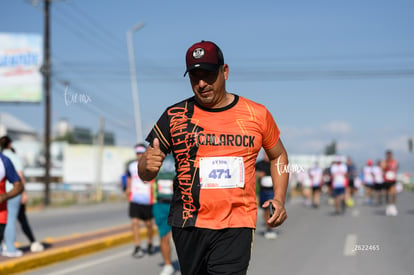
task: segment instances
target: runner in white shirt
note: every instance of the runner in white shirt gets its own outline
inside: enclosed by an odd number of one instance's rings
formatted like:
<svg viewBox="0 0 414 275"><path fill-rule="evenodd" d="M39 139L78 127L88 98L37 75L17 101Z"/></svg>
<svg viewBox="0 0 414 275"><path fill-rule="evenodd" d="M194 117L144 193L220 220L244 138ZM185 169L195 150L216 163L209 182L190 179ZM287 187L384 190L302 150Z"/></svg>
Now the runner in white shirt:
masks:
<svg viewBox="0 0 414 275"><path fill-rule="evenodd" d="M347 186L347 168L346 164L343 163L340 157L338 157L336 161L331 167L330 172L331 170L332 184L332 191L335 202L335 213L338 214L344 213L345 209L345 189Z"/></svg>
<svg viewBox="0 0 414 275"><path fill-rule="evenodd" d="M384 177L382 168L381 167L381 160L378 160L376 164L372 168L372 172L374 179L374 188L376 195L376 201L377 205L381 205L382 204L383 190L384 190L383 185L383 177Z"/></svg>
<svg viewBox="0 0 414 275"><path fill-rule="evenodd" d="M363 183L365 187L366 204L371 205L373 204L374 181L373 167L372 165L373 163L371 159L368 159L366 165L363 169Z"/></svg>
<svg viewBox="0 0 414 275"><path fill-rule="evenodd" d="M309 175L307 171L303 170L304 171L299 171L297 174L297 179L299 184L300 184L302 191L302 195L304 199L304 206L309 207L310 207L312 203L311 200L311 186L312 188L311 181Z"/></svg>
<svg viewBox="0 0 414 275"><path fill-rule="evenodd" d="M311 181L312 191L312 205L314 208L318 208L320 200L320 197L321 187L323 183L323 171L321 167L320 168L318 162L316 162L313 167L309 169L309 176Z"/></svg>
<svg viewBox="0 0 414 275"><path fill-rule="evenodd" d="M155 201L155 196L152 182L143 181L138 174L138 163L141 159L147 147L143 144L137 144L134 149L137 159L129 163L127 171L127 186L125 192L129 201L129 216L132 222L132 230L135 247L132 255L136 258L140 258L144 256L145 252L140 245L140 224L144 224L147 231L147 240L148 246L146 252L150 255L154 253L154 249L152 245L153 235L153 215L152 208Z"/></svg>

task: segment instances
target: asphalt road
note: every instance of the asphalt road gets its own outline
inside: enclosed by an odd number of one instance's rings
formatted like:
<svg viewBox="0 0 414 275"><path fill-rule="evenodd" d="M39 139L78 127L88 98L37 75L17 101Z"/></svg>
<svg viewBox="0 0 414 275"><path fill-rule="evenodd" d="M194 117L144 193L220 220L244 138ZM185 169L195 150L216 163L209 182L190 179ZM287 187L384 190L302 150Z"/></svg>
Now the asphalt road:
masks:
<svg viewBox="0 0 414 275"><path fill-rule="evenodd" d="M398 199L399 216L395 217L385 217L385 206L364 206L361 198L357 198L355 207L349 210L343 215L337 216L333 215L333 206L329 205L325 196L319 209L311 209L303 206L301 199L295 198L287 204L288 219L278 230L278 238L274 240L266 240L263 236L263 225L260 216L256 233L252 258L250 263L249 274L330 275L352 274L399 275L414 275L414 193L400 193ZM54 209L31 213L29 218L39 238L64 236L128 223L125 203L70 207L66 209ZM97 274L101 275L126 274L160 274L162 261L160 253L135 260L131 256L133 244L120 246L94 254L24 273L29 275ZM178 270L177 258L174 253L173 259Z"/></svg>
<svg viewBox="0 0 414 275"><path fill-rule="evenodd" d="M47 238L53 238L85 233L99 229L107 228L122 225L129 224L130 220L128 216L128 202L121 202L101 204L79 205L73 205L68 207L46 208L40 211L36 210L27 212L28 219L37 240L41 241ZM19 224L17 222L17 231L16 240L23 244L28 242L27 238L23 234Z"/></svg>

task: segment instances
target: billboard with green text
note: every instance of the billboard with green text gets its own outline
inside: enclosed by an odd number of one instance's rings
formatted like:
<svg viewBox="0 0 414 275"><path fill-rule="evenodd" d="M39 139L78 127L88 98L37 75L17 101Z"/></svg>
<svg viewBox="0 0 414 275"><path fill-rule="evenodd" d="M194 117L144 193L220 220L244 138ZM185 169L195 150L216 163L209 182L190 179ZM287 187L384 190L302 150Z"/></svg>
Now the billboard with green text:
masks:
<svg viewBox="0 0 414 275"><path fill-rule="evenodd" d="M37 34L0 33L0 102L24 102L37 103L41 101L42 97L42 75L40 71L43 61L42 36Z"/></svg>

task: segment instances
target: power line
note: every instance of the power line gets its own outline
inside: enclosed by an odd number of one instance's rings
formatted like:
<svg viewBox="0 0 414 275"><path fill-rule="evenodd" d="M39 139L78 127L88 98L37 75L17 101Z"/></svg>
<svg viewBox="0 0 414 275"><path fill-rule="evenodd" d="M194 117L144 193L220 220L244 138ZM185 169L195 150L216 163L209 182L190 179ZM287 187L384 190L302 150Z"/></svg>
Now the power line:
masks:
<svg viewBox="0 0 414 275"><path fill-rule="evenodd" d="M86 20L88 22L97 30L107 38L109 39L105 40L111 42L109 43L113 43L117 42L115 46L120 50L125 50L125 42L123 41L118 37L109 31L107 29L104 25L100 23L96 20L92 16L81 9L80 9L78 5L77 6L73 0L72 2L68 3L68 6L75 10L77 14L81 14Z"/></svg>
<svg viewBox="0 0 414 275"><path fill-rule="evenodd" d="M393 77L412 77L411 71L414 69L414 62L399 63L378 64L385 62L381 59L374 59L372 63L360 64L352 63L348 64L338 63L323 64L317 62L307 63L299 63L289 60L289 63L270 64L272 58L267 62L265 61L261 63L257 62L248 63L249 67L244 64L241 67L236 64L231 66L233 76L241 74L248 79L255 78L263 79L268 77L271 81L275 74L279 80L283 75L289 78L326 79L336 78L341 79L364 78L375 78L382 77L386 78ZM101 74L103 78L120 79L127 76L126 68L119 66L119 63L105 62L85 62L81 61L77 62L63 62L64 69L70 68L71 70L82 74L82 78L94 79L98 79ZM157 81L161 80L170 81L176 81L179 74L176 67L169 67L163 66L162 70L148 62L140 72L140 77L152 81Z"/></svg>
<svg viewBox="0 0 414 275"><path fill-rule="evenodd" d="M85 42L85 45L90 46L93 44L95 48L106 54L118 59L121 58L121 59L126 58L118 51L114 51L110 49L108 44L102 42L94 36L87 33L83 29L79 28L75 28L72 26L78 26L73 24L68 18L64 17L54 17L53 19L59 25L63 26L64 29L70 32L80 39L81 41Z"/></svg>
<svg viewBox="0 0 414 275"><path fill-rule="evenodd" d="M107 41L103 41L96 37L85 32L84 26L81 26L69 18L65 16L67 14L62 14L62 16L55 16L51 19L54 21L64 29L72 33L87 45L89 46L93 44L97 46L95 47L104 53L113 55L117 59L122 59L126 60L126 56L118 49L114 50L107 47L110 47ZM29 3L38 10L43 13L42 9L36 3L32 3L32 1L27 0L25 1ZM60 5L54 5L53 8L61 13ZM86 43L89 41L90 43Z"/></svg>
<svg viewBox="0 0 414 275"><path fill-rule="evenodd" d="M103 49L108 53L115 54L119 58L125 59L124 51L120 51L119 45L115 45L113 39L105 39L108 37L102 35L103 31L93 25L91 26L87 17L83 16L76 12L75 13L67 14L68 9L65 9L61 6L57 6L56 9L60 14L60 16L56 16L55 18L60 24L65 25L67 29L85 41L89 41L94 43L98 48Z"/></svg>
<svg viewBox="0 0 414 275"><path fill-rule="evenodd" d="M117 127L126 131L130 132L131 126L127 124L125 120L117 120L112 117L116 116L113 116L108 117L108 113L110 116L113 106L114 108L113 102L109 103L101 99L102 102L106 103L109 108L107 110L103 110L93 104L88 104L88 108L82 108L82 110L86 110L93 113L98 114L107 118L109 122L113 124ZM49 101L47 101L45 105L46 107L46 128L46 167L50 167L48 164L49 154L49 134L50 130L49 123L50 118L49 111L50 113ZM38 3L31 2L32 5L41 11L47 20L45 25L48 30L49 28L49 5L52 0L45 0L45 9L43 10L36 4ZM56 75L52 76L50 68L50 60L48 55L47 55L49 47L46 45L46 61L43 70L49 80L51 76L56 79ZM67 26L69 30L76 34L76 35L85 38L89 38L84 33L73 28L67 22L61 21L60 22ZM49 176L48 169L46 168L45 180L46 184L46 188L45 203L48 204L49 199L48 190ZM49 81L46 81L46 91L49 91ZM46 32L45 41L49 41L48 38L49 31ZM83 99L86 100L90 100L87 94ZM64 98L66 101L66 94L64 94ZM123 108L119 108L119 110L124 110ZM107 45L106 42L102 44ZM76 104L75 104L75 106L81 106ZM61 82L62 84L61 80L57 80ZM130 117L130 114L127 115Z"/></svg>
<svg viewBox="0 0 414 275"><path fill-rule="evenodd" d="M116 111L118 115L122 115L125 117L133 117L133 115L127 111L124 107L118 106L112 101L110 102L102 98L102 91L100 94L101 96L99 96L90 89L86 89L71 81L57 77L58 76L52 76L59 84L64 85L66 89L71 89L65 91L74 95L76 94L85 97L85 100L89 100L86 98L89 96L91 101L98 101L100 107L105 108L105 111L101 110L107 114L105 115L110 115L115 117L114 111ZM90 105L96 106L94 103ZM89 105L91 104L86 104Z"/></svg>
<svg viewBox="0 0 414 275"><path fill-rule="evenodd" d="M262 70L252 71L234 70L232 74L235 81L278 81L301 80L341 80L364 79L376 79L380 78L384 79L395 78L414 78L414 69L394 69L374 70L376 69L368 70L369 69L362 70L354 69L350 70L342 69L333 69L331 70Z"/></svg>
<svg viewBox="0 0 414 275"><path fill-rule="evenodd" d="M236 81L275 81L306 80L310 81L315 80L342 80L365 79L379 79L408 78L414 78L414 69L369 70L369 69L362 70L354 69L341 69L323 70L317 69L299 70L285 70L271 69L267 70L250 68L245 70L238 68L232 70L232 78ZM77 71L78 74L77 79L84 81L118 81L123 82L128 80L128 77L122 73L110 72L111 71L105 72L83 74L79 71ZM164 82L168 83L181 82L183 78L180 76L172 77L169 75L158 74L151 71L145 71L139 76L142 81L154 83Z"/></svg>
<svg viewBox="0 0 414 275"><path fill-rule="evenodd" d="M120 120L114 119L114 116L109 112L100 108L96 105L86 101L81 102L81 100L77 99L77 102L68 102L68 104L72 105L81 110L97 117L105 117L111 125L126 132L131 133L131 129L132 125L124 120ZM61 99L66 100L65 95L64 93L59 93L55 92L59 95ZM59 82L59 83L64 86L61 88L65 89L68 87L65 87L65 82ZM85 104L80 104L83 103Z"/></svg>
<svg viewBox="0 0 414 275"><path fill-rule="evenodd" d="M64 79L69 80L73 83L73 79L80 79L86 81L81 77L87 75L85 71L81 69L86 66L83 65L69 70L68 71L68 67L65 62L60 61L60 58L54 57L55 62L54 67L58 69L56 69L54 69L54 75L59 77L60 79ZM98 81L93 84L93 87L99 89L99 95L103 95L102 91L107 92L105 93L110 94L114 92L108 90L108 85L104 85L102 82L112 81L111 82L115 81L106 75L102 75L100 71L101 68L105 68L108 66L100 66L89 73L95 73L100 74L102 78ZM128 75L121 73L116 75L120 77L116 80L127 83L126 82ZM117 97L119 97L126 94L118 91ZM124 110L126 108L122 107L120 109ZM131 100L128 96L127 100ZM112 73L109 75L111 76L114 74ZM92 75L95 76L95 74ZM129 81L128 84L129 86Z"/></svg>

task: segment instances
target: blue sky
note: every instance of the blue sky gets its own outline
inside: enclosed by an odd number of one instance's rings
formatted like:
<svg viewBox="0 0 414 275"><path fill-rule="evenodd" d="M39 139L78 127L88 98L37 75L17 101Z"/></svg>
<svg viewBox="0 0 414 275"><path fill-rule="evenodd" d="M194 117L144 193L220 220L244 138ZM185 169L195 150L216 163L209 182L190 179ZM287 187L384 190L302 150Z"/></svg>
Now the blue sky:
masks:
<svg viewBox="0 0 414 275"><path fill-rule="evenodd" d="M130 146L136 142L126 39L126 31L139 22L145 22L146 26L134 34L134 41L140 104L144 133L148 132L161 113L168 105L192 95L187 77L183 79L185 50L194 43L202 39L215 41L221 48L230 67L230 76L226 90L265 104L274 116L282 132L282 139L290 154L320 154L328 143L336 140L340 154L352 155L360 166L368 158L383 158L385 149L393 149L404 170L414 170L414 154L408 154L407 138L414 135L413 111L414 95L414 2L401 0L389 1L375 0L356 1L203 1L115 1L70 0L66 1L53 1L51 13L53 78L52 86L53 122L64 117L75 126L90 127L97 132L100 115L105 116L106 130L116 132L118 144ZM25 0L2 0L0 4L0 32L14 32L43 33L42 3L37 7ZM44 122L44 104L0 104L1 111L9 112L43 132ZM69 82L68 91L88 96L92 102L67 104L64 98L64 81Z"/></svg>

